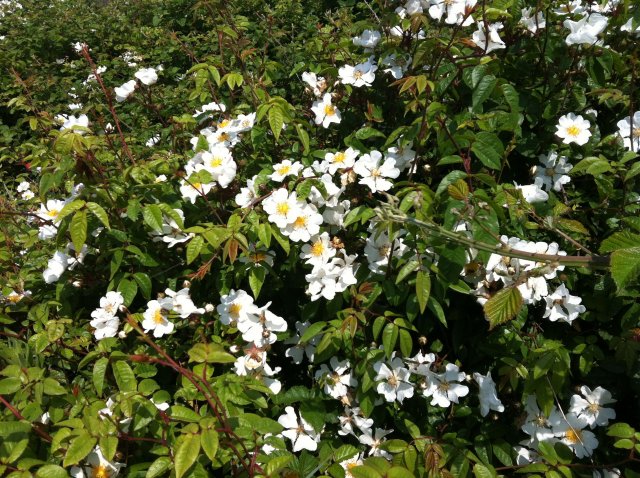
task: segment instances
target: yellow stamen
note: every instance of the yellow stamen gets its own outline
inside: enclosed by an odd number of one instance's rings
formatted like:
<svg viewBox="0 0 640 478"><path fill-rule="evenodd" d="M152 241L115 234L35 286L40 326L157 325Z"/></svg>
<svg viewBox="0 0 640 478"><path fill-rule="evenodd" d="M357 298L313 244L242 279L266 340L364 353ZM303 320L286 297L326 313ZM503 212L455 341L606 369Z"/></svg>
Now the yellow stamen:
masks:
<svg viewBox="0 0 640 478"><path fill-rule="evenodd" d="M294 222L293 226L295 227L293 228L302 228L306 226L307 222L307 217L305 216L299 216Z"/></svg>
<svg viewBox="0 0 640 478"><path fill-rule="evenodd" d="M286 202L282 202L278 204L276 208L278 214L282 215L286 215L289 211L290 208L288 203Z"/></svg>
<svg viewBox="0 0 640 478"><path fill-rule="evenodd" d="M568 135L574 137L579 135L580 134L580 130L577 126L573 125L571 126L569 126L566 130Z"/></svg>
<svg viewBox="0 0 640 478"><path fill-rule="evenodd" d="M95 467L93 467L92 474L92 478L109 478L111 475L111 471L104 465L99 465Z"/></svg>
<svg viewBox="0 0 640 478"><path fill-rule="evenodd" d="M213 168L219 167L222 165L223 159L219 157L214 157L210 162L210 166Z"/></svg>
<svg viewBox="0 0 640 478"><path fill-rule="evenodd" d="M239 317L240 312L242 308L242 305L237 303L233 303L229 308L229 315L235 319Z"/></svg>
<svg viewBox="0 0 640 478"><path fill-rule="evenodd" d="M48 211L47 214L49 217L54 218L58 216L59 212L60 211L56 209L52 209Z"/></svg>
<svg viewBox="0 0 640 478"><path fill-rule="evenodd" d="M291 169L290 166L284 165L277 169L276 171L279 175L283 176L289 173L290 169Z"/></svg>
<svg viewBox="0 0 640 478"><path fill-rule="evenodd" d="M334 159L334 163L342 163L345 161L346 157L345 153L341 152L339 152L335 154Z"/></svg>
<svg viewBox="0 0 640 478"><path fill-rule="evenodd" d="M332 105L325 105L324 110L325 115L328 116L332 116L336 114L336 111L334 106Z"/></svg>
<svg viewBox="0 0 640 478"><path fill-rule="evenodd" d="M582 442L582 430L571 429L567 430L565 434L565 438L572 444L574 444Z"/></svg>
<svg viewBox="0 0 640 478"><path fill-rule="evenodd" d="M319 240L312 245L311 250L311 254L316 257L321 256L325 249L324 244Z"/></svg>

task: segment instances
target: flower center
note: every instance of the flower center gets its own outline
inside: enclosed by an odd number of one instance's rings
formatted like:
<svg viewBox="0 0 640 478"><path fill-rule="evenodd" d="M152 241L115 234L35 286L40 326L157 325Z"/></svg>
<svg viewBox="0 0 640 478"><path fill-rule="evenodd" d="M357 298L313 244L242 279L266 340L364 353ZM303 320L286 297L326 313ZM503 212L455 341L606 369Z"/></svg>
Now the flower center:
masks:
<svg viewBox="0 0 640 478"><path fill-rule="evenodd" d="M230 120L226 119L222 121L218 124L218 125L219 128L223 128L229 125L230 124Z"/></svg>
<svg viewBox="0 0 640 478"><path fill-rule="evenodd" d="M321 256L323 253L325 249L324 245L321 241L317 241L312 245L311 250L311 254L316 257Z"/></svg>
<svg viewBox="0 0 640 478"><path fill-rule="evenodd" d="M442 392L446 392L445 393L450 389L450 385L449 382L445 381L443 381L438 385L438 389Z"/></svg>
<svg viewBox="0 0 640 478"><path fill-rule="evenodd" d="M15 304L16 303L17 303L22 299L22 295L16 294L14 295L9 295L7 298L8 301Z"/></svg>
<svg viewBox="0 0 640 478"><path fill-rule="evenodd" d="M390 249L390 244L386 244L384 245L383 245L378 248L379 255L382 257L387 257L389 253Z"/></svg>
<svg viewBox="0 0 640 478"><path fill-rule="evenodd" d="M235 319L237 319L242 308L242 305L237 303L232 303L230 307L229 308L229 315Z"/></svg>
<svg viewBox="0 0 640 478"><path fill-rule="evenodd" d="M534 419L534 423L539 427L546 427L547 423L547 420L545 416L543 415L539 415Z"/></svg>
<svg viewBox="0 0 640 478"><path fill-rule="evenodd" d="M587 409L591 414L595 415L599 412L600 408L601 408L599 404L595 403L590 403Z"/></svg>
<svg viewBox="0 0 640 478"><path fill-rule="evenodd" d="M98 465L98 466L92 468L92 478L109 478L111 474L111 471L104 465Z"/></svg>
<svg viewBox="0 0 640 478"><path fill-rule="evenodd" d="M639 137L640 139L640 127L634 127L631 131L632 137L637 140Z"/></svg>
<svg viewBox="0 0 640 478"><path fill-rule="evenodd" d="M60 211L56 209L52 209L48 211L47 214L49 217L54 218L58 216L59 212Z"/></svg>
<svg viewBox="0 0 640 478"><path fill-rule="evenodd" d="M161 312L161 309L157 309L154 314L153 316L153 320L156 325L160 325L163 323L164 319L164 318Z"/></svg>
<svg viewBox="0 0 640 478"><path fill-rule="evenodd" d="M332 105L325 105L324 110L325 115L327 116L331 116L335 115L335 107Z"/></svg>
<svg viewBox="0 0 640 478"><path fill-rule="evenodd" d="M277 173L282 176L287 175L291 169L290 166L284 165L286 166L282 166L276 170Z"/></svg>
<svg viewBox="0 0 640 478"><path fill-rule="evenodd" d="M553 168L546 168L545 171L545 175L551 177L553 177L555 173L555 169Z"/></svg>
<svg viewBox="0 0 640 478"><path fill-rule="evenodd" d="M359 70L355 70L354 73L354 77L357 81L359 79L363 76L363 72Z"/></svg>
<svg viewBox="0 0 640 478"><path fill-rule="evenodd" d="M228 141L230 138L229 134L225 132L222 132L219 137L219 140L223 142L226 141Z"/></svg>
<svg viewBox="0 0 640 478"><path fill-rule="evenodd" d="M299 216L294 222L293 224L294 228L302 228L306 227L307 223L307 217L305 216Z"/></svg>
<svg viewBox="0 0 640 478"><path fill-rule="evenodd" d="M115 314L115 310L114 304L106 304L108 305L104 307L104 310L110 314L114 315Z"/></svg>
<svg viewBox="0 0 640 478"><path fill-rule="evenodd" d="M198 182L194 182L196 183L192 183L192 187L198 191L201 189L202 184Z"/></svg>
<svg viewBox="0 0 640 478"><path fill-rule="evenodd" d="M266 259L267 255L264 253L260 252L256 252L256 253L250 256L251 260L255 263L260 262Z"/></svg>
<svg viewBox="0 0 640 478"><path fill-rule="evenodd" d="M213 168L219 167L222 165L223 161L223 159L219 157L214 157L210 162L210 166Z"/></svg>
<svg viewBox="0 0 640 478"><path fill-rule="evenodd" d="M280 202L282 203L278 203L277 208L276 206L277 213L284 216L285 215L288 213L290 208L288 203L286 202Z"/></svg>
<svg viewBox="0 0 640 478"><path fill-rule="evenodd" d="M566 131L569 136L575 137L579 135L580 131L580 130L577 126L573 125L567 128Z"/></svg>
<svg viewBox="0 0 640 478"><path fill-rule="evenodd" d="M387 379L387 383L393 387L397 387L398 383L399 383L398 379L395 374L391 374L389 378Z"/></svg>
<svg viewBox="0 0 640 478"><path fill-rule="evenodd" d="M371 176L375 178L381 176L381 174L378 168L374 168L371 172Z"/></svg>
<svg viewBox="0 0 640 478"><path fill-rule="evenodd" d="M345 153L341 152L339 152L335 154L334 159L333 158L334 163L343 163L345 160Z"/></svg>
<svg viewBox="0 0 640 478"><path fill-rule="evenodd" d="M571 429L566 431L565 436L565 437L569 443L574 444L582 442L582 430Z"/></svg>

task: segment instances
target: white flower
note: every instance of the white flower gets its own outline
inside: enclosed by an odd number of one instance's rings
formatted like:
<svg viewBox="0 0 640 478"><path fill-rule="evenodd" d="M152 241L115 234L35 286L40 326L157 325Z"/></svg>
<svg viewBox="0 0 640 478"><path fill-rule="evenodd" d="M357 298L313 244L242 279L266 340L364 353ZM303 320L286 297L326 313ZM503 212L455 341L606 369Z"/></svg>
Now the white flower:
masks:
<svg viewBox="0 0 640 478"><path fill-rule="evenodd" d="M177 244L185 242L192 238L194 234L184 234L174 219L163 214L163 221L162 228L160 232L154 230L150 234L154 236L152 240L155 242L167 242L169 249ZM183 222L184 220L184 214L182 210L178 209L173 209Z"/></svg>
<svg viewBox="0 0 640 478"><path fill-rule="evenodd" d="M207 104L202 106L200 110L196 110L196 111L192 116L196 118L205 113L210 111L213 112L217 111L224 112L226 111L226 107L224 104L213 102ZM207 116L201 119L212 116L213 115L209 114Z"/></svg>
<svg viewBox="0 0 640 478"><path fill-rule="evenodd" d="M56 116L56 120L63 122L62 126L60 127L60 131L69 130L77 133L82 135L85 133L84 128L88 128L89 122L88 115L82 114L77 117L73 115L60 115Z"/></svg>
<svg viewBox="0 0 640 478"><path fill-rule="evenodd" d="M314 236L318 234L323 221L323 216L317 212L317 208L311 204L304 203L299 206L296 218L293 222L288 224L282 232L284 235L289 237L293 242L307 242Z"/></svg>
<svg viewBox="0 0 640 478"><path fill-rule="evenodd" d="M606 426L610 420L615 419L616 413L613 408L606 408L602 406L617 402L612 397L610 392L599 386L592 391L588 386L582 386L580 390L582 397L579 395L572 395L569 411L574 414L579 418L585 421L588 426L592 429L598 426Z"/></svg>
<svg viewBox="0 0 640 478"><path fill-rule="evenodd" d="M383 70L386 73L390 73L394 79L398 79L402 78L408 69L412 61L411 55L397 55L394 53L387 56L382 60L382 64L388 67Z"/></svg>
<svg viewBox="0 0 640 478"><path fill-rule="evenodd" d="M628 150L636 152L640 151L640 111L636 111L632 116L628 116L617 122L619 133L623 140L624 145Z"/></svg>
<svg viewBox="0 0 640 478"><path fill-rule="evenodd" d="M121 102L125 101L134 91L136 86L136 80L131 80L118 87L114 89L116 96L116 101Z"/></svg>
<svg viewBox="0 0 640 478"><path fill-rule="evenodd" d="M618 478L622 477L622 475L619 469L615 468L610 468L612 469L594 470L593 473L593 478Z"/></svg>
<svg viewBox="0 0 640 478"><path fill-rule="evenodd" d="M357 454L352 457L348 459L344 460L340 462L340 466L344 469L345 478L354 478L354 476L350 470L355 467L363 464L362 454Z"/></svg>
<svg viewBox="0 0 640 478"><path fill-rule="evenodd" d="M517 189L521 191L524 198L528 203L536 203L548 201L549 195L541 189L542 181L537 181L533 184L527 185L519 185L515 184Z"/></svg>
<svg viewBox="0 0 640 478"><path fill-rule="evenodd" d="M154 84L158 81L158 76L155 68L142 68L133 75L145 85L149 86Z"/></svg>
<svg viewBox="0 0 640 478"><path fill-rule="evenodd" d="M387 430L379 428L376 428L373 436L370 431L364 434L359 437L359 442L370 447L368 454L370 456L378 456L386 458L390 458L391 454L381 449L380 450L380 445L385 441L384 437L388 435L394 431L393 429Z"/></svg>
<svg viewBox="0 0 640 478"><path fill-rule="evenodd" d="M271 304L271 301L264 306L257 309L255 314L246 314L246 319L237 321L237 328L242 334L243 340L254 343L258 347L263 347L269 344L273 344L277 338L274 332L283 332L287 330L287 323L283 318L272 313L268 308Z"/></svg>
<svg viewBox="0 0 640 478"><path fill-rule="evenodd" d="M103 455L100 446L96 446L85 459L86 466L80 467L72 467L70 473L73 478L114 478L118 475L121 468L125 466L124 464L107 460Z"/></svg>
<svg viewBox="0 0 640 478"><path fill-rule="evenodd" d="M513 447L516 452L516 464L520 466L527 465L533 463L538 462L540 457L537 452L526 447L520 446ZM524 443L528 445L528 443Z"/></svg>
<svg viewBox="0 0 640 478"><path fill-rule="evenodd" d="M533 7L530 7L521 9L521 18L519 23L532 33L536 33L538 30L546 27L546 21L543 14L542 10L537 10ZM534 16L532 16L532 12L536 12Z"/></svg>
<svg viewBox="0 0 640 478"><path fill-rule="evenodd" d="M301 251L300 258L305 259L306 263L314 266L321 265L327 262L336 255L336 250L332 245L330 241L329 235L326 231L321 234L310 238L310 244L303 245Z"/></svg>
<svg viewBox="0 0 640 478"><path fill-rule="evenodd" d="M350 147L343 152L327 153L326 152L324 161L327 165L327 172L332 175L341 169L345 169L353 167L356 159L360 152Z"/></svg>
<svg viewBox="0 0 640 478"><path fill-rule="evenodd" d="M340 426L339 435L344 436L351 434L355 436L354 426L365 434L371 434L371 429L374 423L373 419L364 417L359 407L350 408L349 406L345 406L345 414L338 417Z"/></svg>
<svg viewBox="0 0 640 478"><path fill-rule="evenodd" d="M353 37L352 41L354 45L364 47L366 51L371 51L378 44L381 39L381 33L375 30L371 30L365 29L360 36Z"/></svg>
<svg viewBox="0 0 640 478"><path fill-rule="evenodd" d="M43 273L43 277L46 283L50 284L58 281L61 275L65 272L68 267L70 257L65 253L60 251L56 251L53 257L48 262L47 267Z"/></svg>
<svg viewBox="0 0 640 478"><path fill-rule="evenodd" d="M306 330L310 325L310 323L306 321L304 322L296 321L295 327L296 329L296 335L285 341L284 344L294 344L294 346L289 348L285 351L285 356L292 358L295 364L301 364L304 355L306 355L309 361L313 361L316 346L322 336L316 335L307 342L300 342L300 339Z"/></svg>
<svg viewBox="0 0 640 478"><path fill-rule="evenodd" d="M120 291L108 291L105 296L101 298L99 303L101 308L108 312L109 314L113 315L117 314L118 310L124 303L124 299Z"/></svg>
<svg viewBox="0 0 640 478"><path fill-rule="evenodd" d="M312 111L316 116L314 121L317 125L322 124L323 128L328 128L331 123L340 123L341 119L340 111L332 104L331 93L325 93L322 99L314 102L311 108Z"/></svg>
<svg viewBox="0 0 640 478"><path fill-rule="evenodd" d="M377 66L373 61L373 56L368 61L358 64L355 66L345 65L339 69L339 75L341 83L348 85L353 85L354 87L371 86L375 78L375 71L377 70Z"/></svg>
<svg viewBox="0 0 640 478"><path fill-rule="evenodd" d="M548 417L539 409L535 395L528 395L525 410L527 414L525 422L521 427L522 431L530 436L534 443L541 441L546 441L554 438L555 436L552 430L552 426L561 415L554 405Z"/></svg>
<svg viewBox="0 0 640 478"><path fill-rule="evenodd" d="M547 155L542 154L538 156L542 166L534 166L535 182L539 181L544 189L548 191L552 189L556 191L561 191L563 185L569 183L571 179L567 174L574 166L567 162L567 158L563 156L559 157L557 153L552 151Z"/></svg>
<svg viewBox="0 0 640 478"><path fill-rule="evenodd" d="M154 135L145 143L145 146L150 147L152 147L156 145L160 140L160 135L158 134Z"/></svg>
<svg viewBox="0 0 640 478"><path fill-rule="evenodd" d="M482 22L478 22L478 29L473 33L472 38L477 47L483 50L486 55L494 50L507 48L505 44L499 36L498 31L503 27L502 23L496 23L488 25L488 30L485 30L485 24ZM488 34L488 42L487 39L487 32Z"/></svg>
<svg viewBox="0 0 640 478"><path fill-rule="evenodd" d="M233 129L237 132L244 132L248 131L252 129L255 122L256 112L245 115L243 114L239 114L233 123Z"/></svg>
<svg viewBox="0 0 640 478"><path fill-rule="evenodd" d="M180 192L183 198L187 199L193 204L195 204L197 198L206 196L210 192L214 185L214 183L202 183L195 181L181 180Z"/></svg>
<svg viewBox="0 0 640 478"><path fill-rule="evenodd" d="M352 256L335 257L329 262L314 266L313 270L304 277L309 284L307 291L313 301L323 297L328 300L332 300L336 294L344 291L350 285L357 283L354 273L357 269L357 265L354 267L353 263L357 255Z"/></svg>
<svg viewBox="0 0 640 478"><path fill-rule="evenodd" d="M282 162L273 166L274 171L269 177L274 181L278 182L282 182L287 176L291 176L298 177L304 166L299 162L293 162L293 163L289 160L283 160Z"/></svg>
<svg viewBox="0 0 640 478"><path fill-rule="evenodd" d="M390 362L390 367L383 362L376 362L373 367L377 374L374 380L381 381L377 386L376 390L383 396L388 403L396 400L401 404L405 398L413 397L414 391L413 385L409 381L410 373L409 369L403 367L404 363L401 359L396 357Z"/></svg>
<svg viewBox="0 0 640 478"><path fill-rule="evenodd" d="M556 436L560 437L560 441L569 447L575 454L579 458L583 458L591 456L593 452L599 443L594 434L588 430L584 430L586 423L583 419L578 418L575 414L569 413L561 420L553 426L553 431Z"/></svg>
<svg viewBox="0 0 640 478"><path fill-rule="evenodd" d="M294 408L288 405L285 409L285 413L278 418L278 423L287 429L282 432L282 435L292 441L294 453L304 449L311 451L315 451L320 440L320 434L316 432L312 426L302 417L298 418Z"/></svg>
<svg viewBox="0 0 640 478"><path fill-rule="evenodd" d="M451 402L458 403L460 397L466 396L469 391L468 387L457 383L465 379L465 374L459 371L459 367L452 363L448 363L445 368L445 372L441 374L432 373L427 387L423 392L426 397L432 397L431 405L437 405L441 407L449 407Z"/></svg>
<svg viewBox="0 0 640 478"><path fill-rule="evenodd" d="M156 300L152 300L147 303L147 310L144 312L142 326L145 332L153 331L154 337L159 338L166 334L170 334L174 329L174 324L168 320L165 314L166 309L164 304Z"/></svg>
<svg viewBox="0 0 640 478"><path fill-rule="evenodd" d="M244 208L249 206L256 199L257 195L255 184L256 176L251 179L247 179L247 186L240 189L240 193L235 196L235 201L239 207Z"/></svg>
<svg viewBox="0 0 640 478"><path fill-rule="evenodd" d="M340 361L334 356L330 360L331 370L326 364L322 364L315 374L315 378L323 387L324 392L336 399L346 396L348 392L348 387L353 387L357 386L357 382L350 372L350 364L348 360Z"/></svg>
<svg viewBox="0 0 640 478"><path fill-rule="evenodd" d="M580 44L591 45L597 43L597 35L599 34L606 28L608 21L606 17L598 13L593 13L591 14L586 14L583 18L578 21L565 20L563 24L566 28L570 29L571 33L567 37L565 41L567 45Z"/></svg>
<svg viewBox="0 0 640 478"><path fill-rule="evenodd" d="M388 158L383 161L382 154L378 151L374 150L367 154L362 155L355 163L353 170L360 178L359 183L368 186L372 192L387 191L393 187L393 183L388 179L395 179L400 175L400 171L396 166L394 158Z"/></svg>
<svg viewBox="0 0 640 478"><path fill-rule="evenodd" d="M120 322L119 318L108 312L105 309L99 308L90 313L93 320L90 321L90 325L95 329L94 334L96 340L101 340L108 337L114 337L117 335Z"/></svg>
<svg viewBox="0 0 640 478"><path fill-rule="evenodd" d="M385 273L390 257L401 257L407 249L401 237L395 237L393 241L388 237L387 232L380 232L373 230L371 234L367 239L365 245L364 254L367 259L369 268L373 272L379 274ZM400 230L399 234L405 232Z"/></svg>
<svg viewBox="0 0 640 478"><path fill-rule="evenodd" d="M302 80L305 82L316 97L320 97L326 88L326 80L322 77L317 77L316 73L310 72L303 72L302 75Z"/></svg>
<svg viewBox="0 0 640 478"><path fill-rule="evenodd" d="M563 144L567 144L574 142L579 145L583 145L586 144L591 136L590 127L590 122L579 115L577 117L574 113L570 113L559 118L557 128L556 135L563 139Z"/></svg>
<svg viewBox="0 0 640 478"><path fill-rule="evenodd" d="M570 14L580 14L584 12L585 8L582 3L582 0L564 0L558 4L560 5L554 11L555 14L563 16Z"/></svg>
<svg viewBox="0 0 640 478"><path fill-rule="evenodd" d="M160 301L166 309L170 310L177 314L182 318L185 319L194 314L203 314L206 310L203 308L197 308L193 302L189 294L189 288L186 287L177 292L167 288L164 292L167 297L164 300Z"/></svg>
<svg viewBox="0 0 640 478"><path fill-rule="evenodd" d="M431 0L431 6L428 11L430 16L439 21L446 12L445 22L448 24L456 24L464 26L472 25L473 21L472 15L468 14L476 4L477 0Z"/></svg>
<svg viewBox="0 0 640 478"><path fill-rule="evenodd" d="M220 316L220 321L225 325L230 325L233 321L237 324L247 321L256 321L261 309L255 305L252 297L243 290L234 291L232 288L228 294L221 296L220 303L216 309Z"/></svg>
<svg viewBox="0 0 640 478"><path fill-rule="evenodd" d="M633 27L633 18L629 18L629 19L625 24L620 27L620 30L626 32L633 32L636 36L640 35L640 25L636 24L635 30Z"/></svg>
<svg viewBox="0 0 640 478"><path fill-rule="evenodd" d="M289 194L286 188L280 188L274 192L267 198L263 201L262 205L264 210L268 215L268 220L273 223L283 231L288 224L293 223L298 217L300 206L297 200L296 192L294 191Z"/></svg>
<svg viewBox="0 0 640 478"><path fill-rule="evenodd" d="M494 410L499 412L503 412L505 408L497 396L496 388L490 372L485 376L480 375L482 374L476 372L473 375L474 380L478 383L480 390L479 395L481 414L484 418L489 412L489 410Z"/></svg>
<svg viewBox="0 0 640 478"><path fill-rule="evenodd" d="M208 151L202 152L200 157L203 162L203 167L206 171L210 172L214 180L217 181L221 188L225 188L232 182L236 175L237 170L237 166L233 159L231 152L228 148L222 145L216 145Z"/></svg>
<svg viewBox="0 0 640 478"><path fill-rule="evenodd" d="M571 296L569 291L564 284L561 284L553 293L545 298L547 308L543 316L543 317L555 322L555 321L559 320L570 323L577 318L579 314L585 312L586 310L585 306L580 305L582 298L575 296Z"/></svg>

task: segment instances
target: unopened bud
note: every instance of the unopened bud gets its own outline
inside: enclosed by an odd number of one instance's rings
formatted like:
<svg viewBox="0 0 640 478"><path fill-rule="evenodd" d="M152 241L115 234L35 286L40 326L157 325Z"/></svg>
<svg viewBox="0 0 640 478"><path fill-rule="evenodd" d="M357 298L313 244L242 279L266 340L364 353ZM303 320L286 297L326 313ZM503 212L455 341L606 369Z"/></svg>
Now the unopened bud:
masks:
<svg viewBox="0 0 640 478"><path fill-rule="evenodd" d="M190 288L191 286L191 282L187 280L186 279L183 283L183 288Z"/></svg>
<svg viewBox="0 0 640 478"><path fill-rule="evenodd" d="M206 304L204 308L207 313L210 313L214 311L214 306L211 304Z"/></svg>

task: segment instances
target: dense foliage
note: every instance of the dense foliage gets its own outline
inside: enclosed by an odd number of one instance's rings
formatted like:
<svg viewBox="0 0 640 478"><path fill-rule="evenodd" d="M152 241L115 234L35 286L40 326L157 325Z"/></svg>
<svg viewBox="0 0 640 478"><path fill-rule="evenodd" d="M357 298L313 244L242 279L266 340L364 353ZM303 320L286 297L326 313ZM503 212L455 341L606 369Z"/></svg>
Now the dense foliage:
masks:
<svg viewBox="0 0 640 478"><path fill-rule="evenodd" d="M208 0L22 1L0 0L0 154L3 188L0 211L0 474L14 478L264 476L357 478L537 476L551 477L640 476L639 394L640 292L640 114L638 104L640 10L626 0L361 0Z"/></svg>

